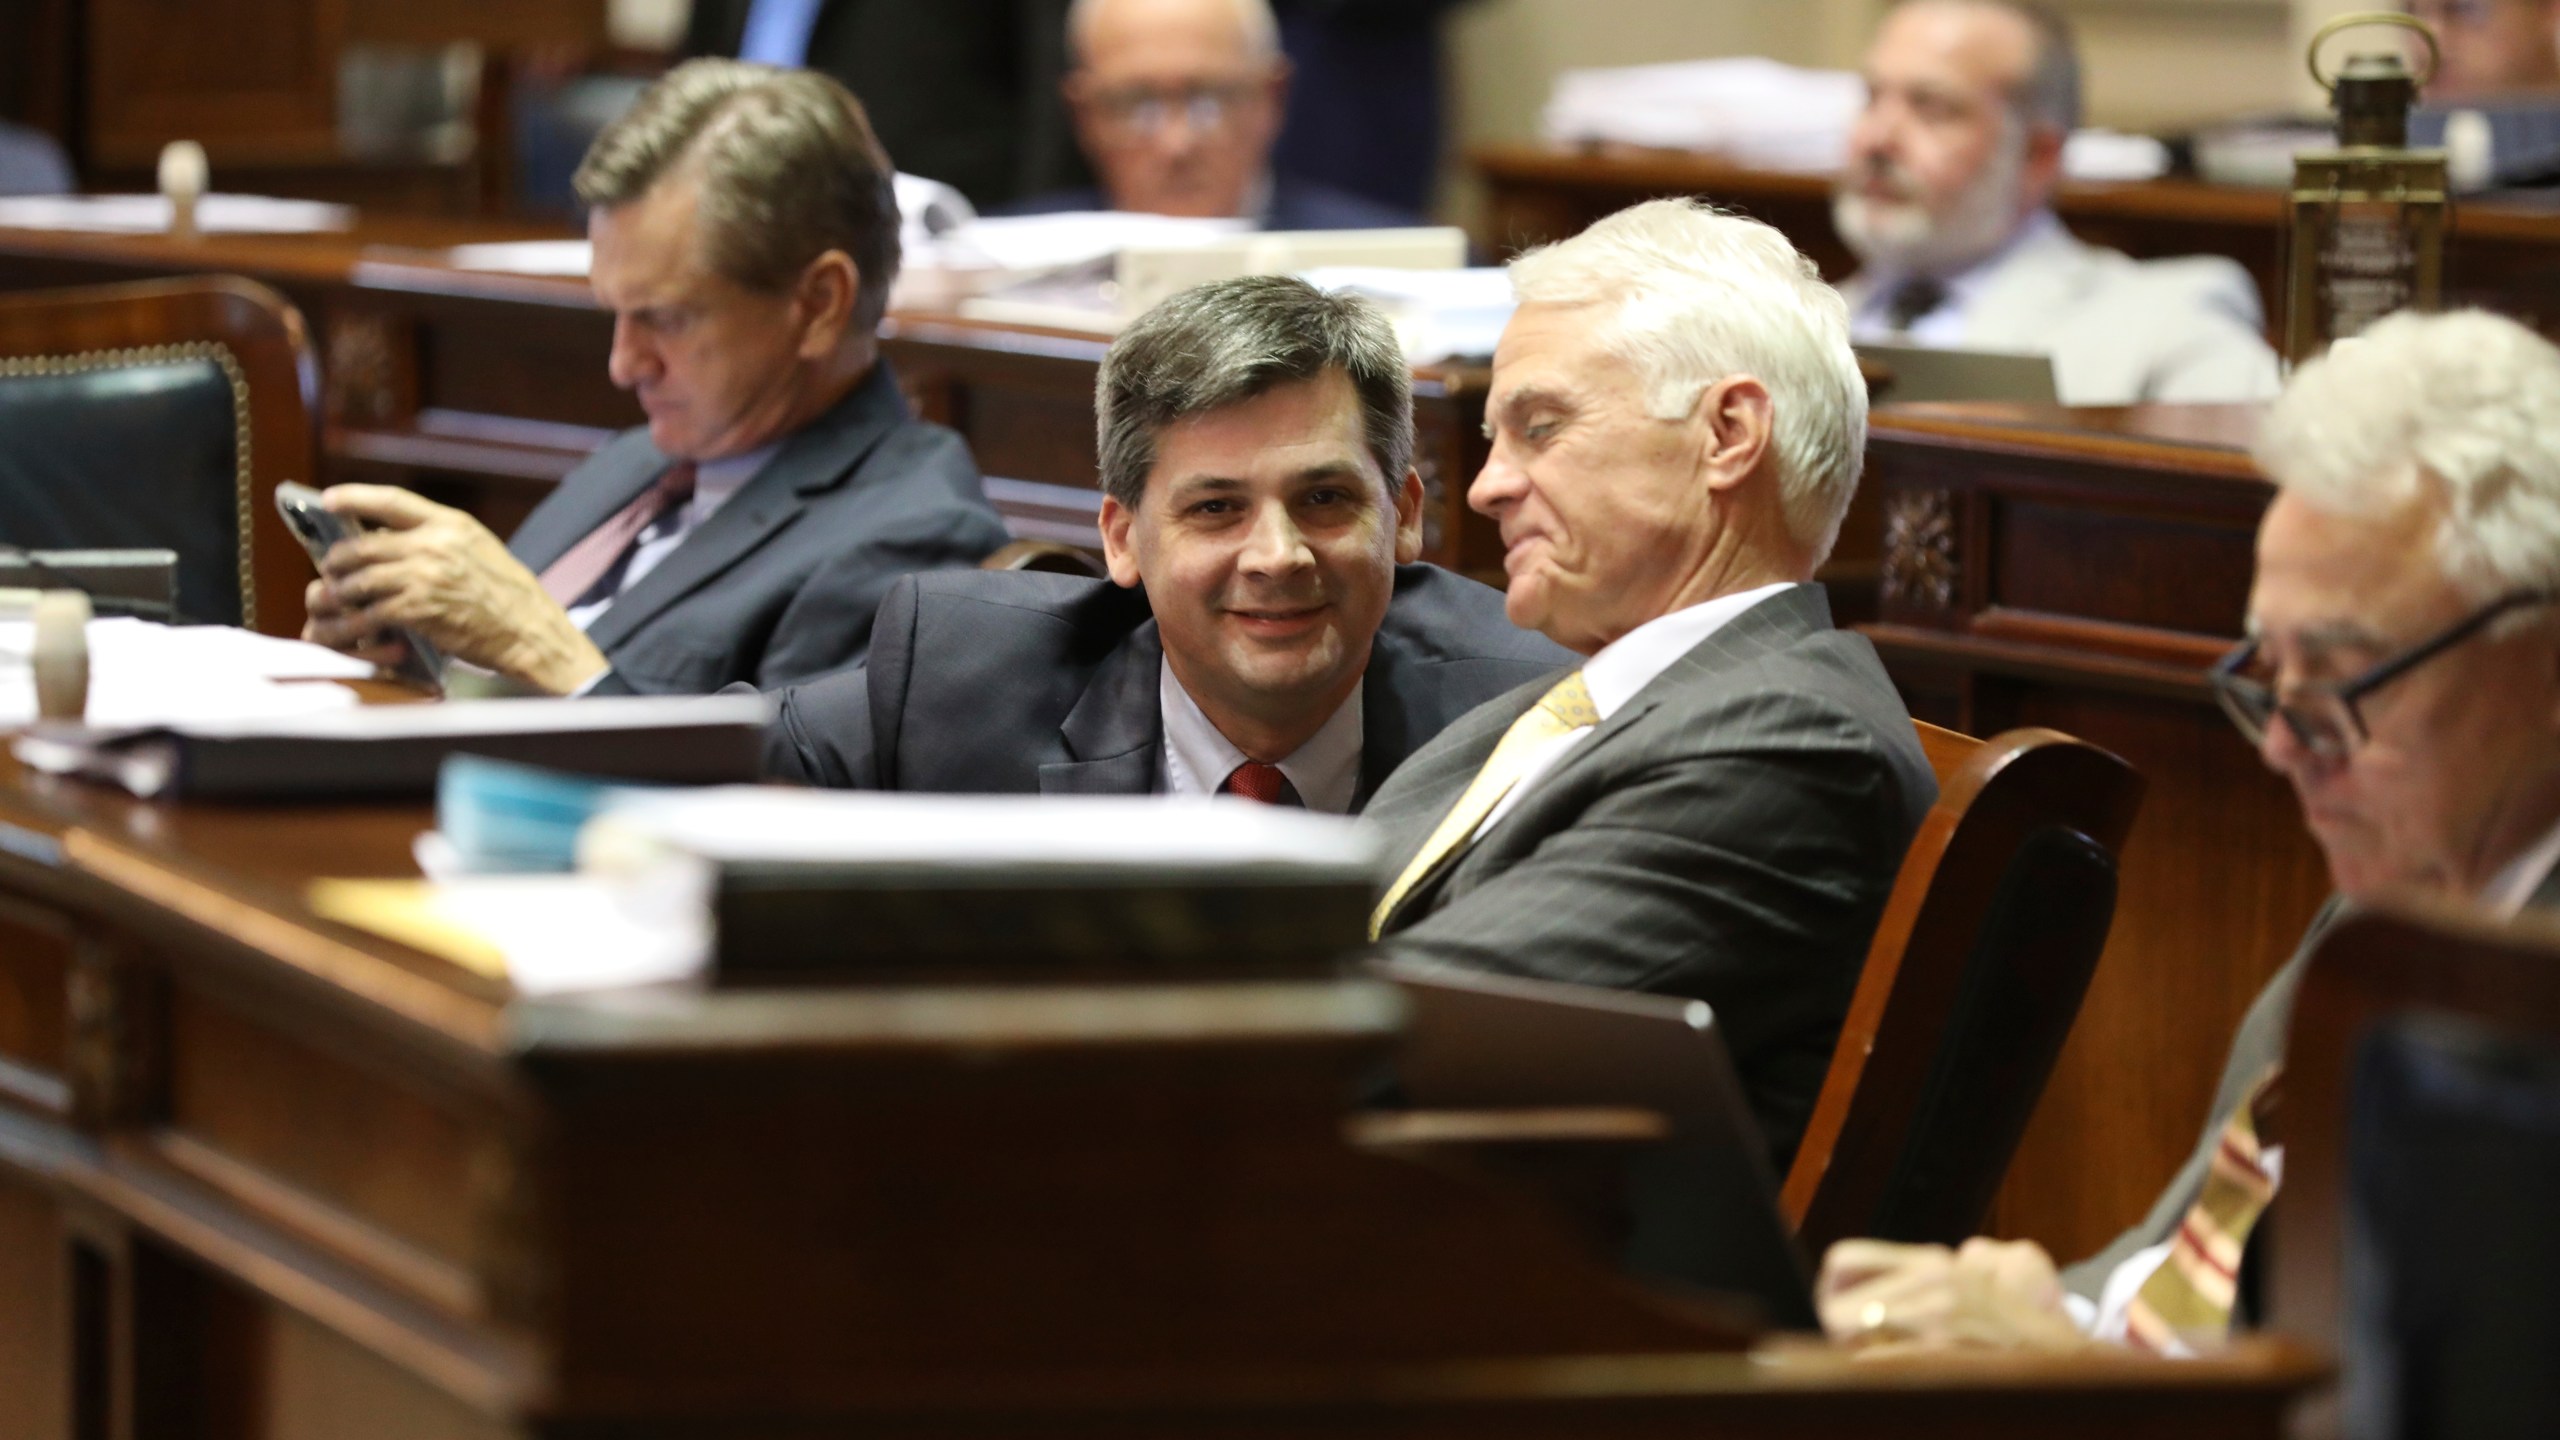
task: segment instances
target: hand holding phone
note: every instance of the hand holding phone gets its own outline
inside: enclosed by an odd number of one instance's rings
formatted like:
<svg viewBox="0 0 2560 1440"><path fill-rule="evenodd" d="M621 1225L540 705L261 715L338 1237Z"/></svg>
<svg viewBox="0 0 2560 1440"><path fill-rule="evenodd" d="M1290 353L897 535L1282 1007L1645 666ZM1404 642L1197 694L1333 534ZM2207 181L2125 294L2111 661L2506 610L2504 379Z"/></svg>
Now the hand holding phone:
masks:
<svg viewBox="0 0 2560 1440"><path fill-rule="evenodd" d="M317 569L331 546L358 533L361 527L324 507L319 492L296 482L282 482L275 491L275 503L283 521L308 553ZM432 690L442 690L443 657L435 647L409 627L398 627L390 633L403 642L407 655L393 672L402 679Z"/></svg>

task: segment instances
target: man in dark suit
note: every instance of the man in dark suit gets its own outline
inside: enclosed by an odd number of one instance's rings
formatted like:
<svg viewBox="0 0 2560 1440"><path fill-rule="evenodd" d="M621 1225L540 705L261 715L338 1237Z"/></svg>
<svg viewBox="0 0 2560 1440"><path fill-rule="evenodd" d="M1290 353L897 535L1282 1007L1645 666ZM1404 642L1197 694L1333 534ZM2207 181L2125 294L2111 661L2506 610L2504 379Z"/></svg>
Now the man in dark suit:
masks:
<svg viewBox="0 0 2560 1440"><path fill-rule="evenodd" d="M813 69L837 79L862 98L880 141L903 170L954 185L983 210L1073 183L1084 176L1058 86L1065 71L1065 0L840 0L694 0L683 45L686 56L716 56Z"/></svg>
<svg viewBox="0 0 2560 1440"><path fill-rule="evenodd" d="M1111 581L997 571L911 577L883 607L868 667L784 693L768 745L776 774L825 785L924 791L1127 794L1232 792L1338 813L1357 809L1412 748L1481 701L1568 664L1571 656L1505 620L1499 592L1411 560L1420 551L1422 487L1413 468L1409 373L1387 321L1367 302L1277 276L1197 286L1152 308L1114 342L1097 381L1105 496L1100 524Z"/></svg>
<svg viewBox="0 0 2560 1440"><path fill-rule="evenodd" d="M1908 716L1867 641L1834 629L1813 572L1830 548L1857 477L1866 403L1839 299L1775 230L1685 201L1638 205L1510 266L1520 305L1497 346L1488 413L1494 447L1467 500L1499 523L1506 547L1508 614L1589 658L1562 683L1526 685L1459 722L1398 769L1367 811L1388 837L1393 879L1374 917L1381 950L1393 958L1695 997L1710 1003L1772 1150L1790 1154L1809 1113L1877 919L1912 833L1937 792Z"/></svg>
<svg viewBox="0 0 2560 1440"><path fill-rule="evenodd" d="M594 292L616 316L610 375L637 395L649 419L569 474L504 547L471 516L390 487L342 485L325 492L329 508L376 529L331 548L309 593L307 638L397 664L404 626L458 659L544 693L705 692L739 681L775 687L858 663L880 598L901 574L973 563L1006 539L958 437L910 417L874 338L898 264L898 221L889 166L852 95L825 77L727 61L693 61L669 73L594 144L577 179L590 210Z"/></svg>
<svg viewBox="0 0 2560 1440"><path fill-rule="evenodd" d="M1414 217L1349 192L1272 171L1270 159L1286 109L1290 73L1267 0L1076 0L1066 24L1074 65L1062 85L1082 148L1101 179L1100 186L1041 195L999 211L1017 214L1112 209L1182 216L1251 218L1268 230L1363 229L1416 224Z"/></svg>
<svg viewBox="0 0 2560 1440"><path fill-rule="evenodd" d="M2560 452L2560 350L2511 321L2477 312L2427 315L2398 314L2298 371L2261 426L2256 459L2280 490L2262 522L2246 643L2215 671L2219 698L2268 765L2292 782L2343 902L2421 894L2470 902L2497 916L2560 906ZM2274 1105L2294 996L2312 947L2341 902L2332 901L2244 1018L2194 1155L2141 1223L2061 1278L2040 1247L1973 1240L1959 1250L1846 1240L1825 1261L1822 1311L1833 1334L1857 1342L2063 1345L2092 1336L2177 1355L2216 1343L2247 1310L2242 1264L2258 1215L2281 1200L2281 1151L2257 1124Z"/></svg>

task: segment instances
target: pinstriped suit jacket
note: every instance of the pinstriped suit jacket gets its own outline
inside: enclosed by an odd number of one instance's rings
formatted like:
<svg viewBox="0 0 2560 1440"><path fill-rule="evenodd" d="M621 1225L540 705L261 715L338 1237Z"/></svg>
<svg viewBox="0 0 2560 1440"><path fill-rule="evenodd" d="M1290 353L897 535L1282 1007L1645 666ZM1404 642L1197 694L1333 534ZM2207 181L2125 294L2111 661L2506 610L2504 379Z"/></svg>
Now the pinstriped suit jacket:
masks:
<svg viewBox="0 0 2560 1440"><path fill-rule="evenodd" d="M1380 950L1396 959L1699 998L1712 1006L1744 1088L1782 1169L1808 1118L1877 919L1915 829L1937 792L1908 715L1867 640L1833 628L1822 588L1807 584L1775 595L1739 615L1672 665L1525 792L1512 811L1407 896L1387 919ZM1548 688L1542 679L1473 710L1404 763L1372 800L1365 816L1386 832L1389 875L1400 873L1518 716Z"/></svg>

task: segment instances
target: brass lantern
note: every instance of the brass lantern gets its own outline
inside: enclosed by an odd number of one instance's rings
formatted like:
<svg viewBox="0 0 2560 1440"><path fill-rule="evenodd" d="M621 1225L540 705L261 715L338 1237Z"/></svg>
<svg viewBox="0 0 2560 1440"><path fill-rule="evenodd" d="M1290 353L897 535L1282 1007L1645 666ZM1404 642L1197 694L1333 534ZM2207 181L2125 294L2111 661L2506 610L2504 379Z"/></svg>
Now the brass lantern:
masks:
<svg viewBox="0 0 2560 1440"><path fill-rule="evenodd" d="M2361 13L2338 17L2316 32L2307 59L2313 77L2332 97L2337 120L2338 149L2297 154L2290 212L2285 358L2296 365L2400 308L2436 309L2442 295L2444 242L2450 207L2445 151L2407 148L2408 111L2437 67L2437 44L2429 28L2405 14ZM2365 25L2407 27L2422 37L2429 57L2425 74L2412 76L2398 53L2352 55L2332 80L2319 71L2320 45L2336 32Z"/></svg>

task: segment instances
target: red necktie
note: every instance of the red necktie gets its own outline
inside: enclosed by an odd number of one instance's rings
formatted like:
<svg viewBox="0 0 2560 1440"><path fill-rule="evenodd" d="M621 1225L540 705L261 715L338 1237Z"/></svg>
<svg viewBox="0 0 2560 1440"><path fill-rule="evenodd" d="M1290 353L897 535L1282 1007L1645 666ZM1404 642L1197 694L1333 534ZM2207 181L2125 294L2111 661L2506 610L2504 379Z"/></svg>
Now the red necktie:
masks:
<svg viewBox="0 0 2560 1440"><path fill-rule="evenodd" d="M1303 807L1303 803L1296 795L1282 771L1277 766L1248 760L1236 768L1226 779L1220 788L1222 792L1239 795L1267 804L1283 804Z"/></svg>
<svg viewBox="0 0 2560 1440"><path fill-rule="evenodd" d="M547 595L565 608L576 604L616 567L635 541L652 523L689 500L695 487L696 469L691 461L677 461L653 485L570 548L541 572L539 580Z"/></svg>

